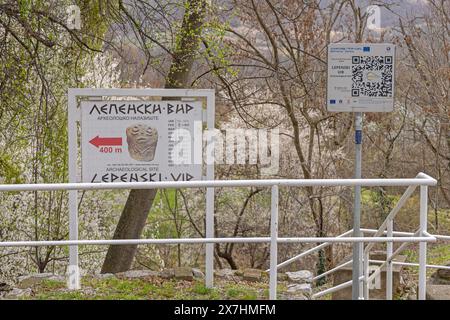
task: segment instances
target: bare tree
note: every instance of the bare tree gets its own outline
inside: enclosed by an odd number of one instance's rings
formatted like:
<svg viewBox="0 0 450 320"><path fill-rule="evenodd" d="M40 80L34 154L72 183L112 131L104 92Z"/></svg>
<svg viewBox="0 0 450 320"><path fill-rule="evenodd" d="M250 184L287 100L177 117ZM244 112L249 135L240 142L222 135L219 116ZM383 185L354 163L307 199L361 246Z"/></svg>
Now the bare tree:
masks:
<svg viewBox="0 0 450 320"><path fill-rule="evenodd" d="M166 78L165 88L180 88L188 86L188 77L195 59L197 50L200 42L200 35L205 16L206 8L206 4L205 0L187 0L185 3L185 10L182 25L179 32L176 45L174 51L171 53L172 61L169 72ZM149 189L147 190L132 190L129 195L114 234L114 239L131 239L140 237L144 227L150 210L157 191L156 189ZM116 246L112 245L109 249L102 268L102 273L115 273L128 270L130 268L137 249L137 245ZM119 9L132 21L134 21L121 0ZM133 25L138 28L139 35L145 37L144 31L139 29L139 25L133 22Z"/></svg>

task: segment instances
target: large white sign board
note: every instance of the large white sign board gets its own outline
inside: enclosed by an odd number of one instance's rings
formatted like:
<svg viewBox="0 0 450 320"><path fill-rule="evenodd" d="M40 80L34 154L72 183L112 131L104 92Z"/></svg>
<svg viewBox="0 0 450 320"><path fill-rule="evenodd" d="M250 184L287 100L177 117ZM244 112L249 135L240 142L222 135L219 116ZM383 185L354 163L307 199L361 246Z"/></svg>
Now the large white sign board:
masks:
<svg viewBox="0 0 450 320"><path fill-rule="evenodd" d="M110 88L70 88L68 92L68 142L69 182L78 183L81 177L84 182L102 182L105 176L104 182L134 181L141 182L202 179L202 141L201 137L202 121L206 120L207 130L213 130L215 121L215 94L213 89L186 89L128 88L124 89ZM78 190L69 190L69 240L78 240ZM69 289L80 289L80 278L78 245L69 246ZM206 188L206 202L205 237L214 238L214 188ZM208 242L206 246L205 269L205 282L207 287L212 287L214 270L214 244ZM157 97L183 100L147 101L142 100L134 101L127 100L113 101L109 100L85 101L84 99L103 99L112 97L141 97L145 100L149 97ZM78 124L81 124L81 141L82 161L81 176L78 161ZM205 163L207 180L214 180L214 163ZM144 177L131 176L130 172L144 171ZM186 162L185 152L191 151L191 162ZM206 110L202 110L200 101L206 101ZM214 139L209 145L214 151ZM183 156L176 160L181 149ZM118 172L129 173L123 177ZM107 168L116 168L108 171ZM189 142L188 147L184 144Z"/></svg>
<svg viewBox="0 0 450 320"><path fill-rule="evenodd" d="M82 182L141 182L202 180L201 150L202 146L201 134L202 126L202 104L198 101L191 102L181 101L162 101L122 100L118 101L81 101L81 124Z"/></svg>
<svg viewBox="0 0 450 320"><path fill-rule="evenodd" d="M391 44L359 44L337 43L328 45L327 111L336 112L388 112L393 111L394 101L394 81L395 59L395 46Z"/></svg>

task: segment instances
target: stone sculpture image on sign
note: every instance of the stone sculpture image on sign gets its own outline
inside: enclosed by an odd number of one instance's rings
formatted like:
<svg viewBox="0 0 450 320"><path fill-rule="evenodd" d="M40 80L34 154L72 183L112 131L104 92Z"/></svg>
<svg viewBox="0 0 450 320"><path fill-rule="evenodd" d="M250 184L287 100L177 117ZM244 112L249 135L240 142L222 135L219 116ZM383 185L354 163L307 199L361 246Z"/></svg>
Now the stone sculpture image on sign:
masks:
<svg viewBox="0 0 450 320"><path fill-rule="evenodd" d="M131 157L132 158L139 161L151 161L155 158L155 153L158 140L158 133L157 129L145 124L141 123L137 123L130 126L126 129L127 142L128 146L128 150Z"/></svg>

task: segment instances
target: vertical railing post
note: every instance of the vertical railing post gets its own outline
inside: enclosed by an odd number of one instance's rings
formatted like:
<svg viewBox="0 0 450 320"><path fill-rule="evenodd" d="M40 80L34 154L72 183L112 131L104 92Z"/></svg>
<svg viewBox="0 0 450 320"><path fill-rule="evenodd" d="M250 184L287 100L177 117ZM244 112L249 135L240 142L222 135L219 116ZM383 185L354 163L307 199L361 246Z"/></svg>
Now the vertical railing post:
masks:
<svg viewBox="0 0 450 320"><path fill-rule="evenodd" d="M359 250L358 248L359 254L359 264L360 264L359 268L361 276L360 275L360 279L363 274L365 260L364 262L365 255L364 254L364 242L358 242L358 244ZM364 285L364 276L359 282L359 300L363 300L367 298L365 298ZM362 232L361 234L360 232L360 236L363 236Z"/></svg>
<svg viewBox="0 0 450 320"><path fill-rule="evenodd" d="M364 274L363 287L364 300L369 300L369 289L370 291L368 280L370 275L369 272L370 272L369 267L369 252L364 253L364 257L363 262L364 260L363 270Z"/></svg>
<svg viewBox="0 0 450 320"><path fill-rule="evenodd" d="M418 300L425 300L426 296L426 273L427 251L427 242L420 242L419 247L419 280ZM426 236L424 234L427 230L427 217L428 195L428 186L422 185L420 188L420 236L422 237Z"/></svg>
<svg viewBox="0 0 450 320"><path fill-rule="evenodd" d="M277 296L277 252L278 230L278 185L273 185L271 189L271 208L270 231L271 236L270 249L270 263L269 296L269 300L276 300Z"/></svg>
<svg viewBox="0 0 450 320"><path fill-rule="evenodd" d="M387 260L386 267L386 300L392 300L393 298L393 261L391 260L393 252L393 242L387 242L386 253L386 262ZM389 219L387 226L387 237L393 237L393 220Z"/></svg>
<svg viewBox="0 0 450 320"><path fill-rule="evenodd" d="M206 193L206 220L205 225L206 233L206 238L214 238L215 234L214 233L214 188L207 188ZM206 243L205 248L205 286L208 288L212 288L214 283L214 243Z"/></svg>

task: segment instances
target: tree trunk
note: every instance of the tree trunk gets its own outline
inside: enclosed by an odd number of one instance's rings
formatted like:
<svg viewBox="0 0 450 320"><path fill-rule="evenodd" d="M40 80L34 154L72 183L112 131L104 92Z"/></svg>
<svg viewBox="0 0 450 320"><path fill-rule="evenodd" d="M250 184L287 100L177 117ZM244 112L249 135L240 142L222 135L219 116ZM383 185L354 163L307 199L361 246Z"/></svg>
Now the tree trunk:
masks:
<svg viewBox="0 0 450 320"><path fill-rule="evenodd" d="M205 0L187 0L185 4L186 9L184 14L182 26L179 35L179 41L176 45L169 73L166 78L165 88L180 88L188 86L188 77L193 65L198 47L205 13ZM144 190L131 190L120 218L114 234L114 239L121 239L140 238L157 191L156 189L146 189ZM137 245L111 245L108 250L101 272L104 273L115 273L129 270L131 266L137 250Z"/></svg>

